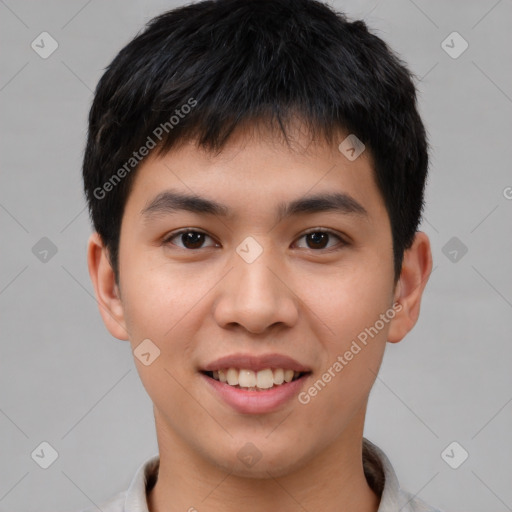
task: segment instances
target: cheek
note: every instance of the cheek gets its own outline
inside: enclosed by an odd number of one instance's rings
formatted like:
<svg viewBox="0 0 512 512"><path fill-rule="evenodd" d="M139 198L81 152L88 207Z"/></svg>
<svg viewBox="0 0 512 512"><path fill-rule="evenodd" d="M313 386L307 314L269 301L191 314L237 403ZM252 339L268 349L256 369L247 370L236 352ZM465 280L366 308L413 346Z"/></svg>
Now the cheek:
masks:
<svg viewBox="0 0 512 512"><path fill-rule="evenodd" d="M316 323L318 329L316 336L323 346L324 352L321 368L315 379L306 391L303 402L309 402L305 407L311 407L313 418L316 414L329 416L331 409L355 411L366 398L378 372L385 349L387 334L392 316L386 313L390 311L391 286L389 282L389 274L378 271L377 266L362 265L360 270L339 273L323 284L314 288L309 285L309 299L308 306L321 321Z"/></svg>
<svg viewBox="0 0 512 512"><path fill-rule="evenodd" d="M298 398L299 402L304 409L306 416L322 422L326 435L330 434L335 435L349 423L351 419L366 402L379 370L385 350L386 340L386 329L376 332L370 330L375 321L371 325L362 329L357 326L341 326L339 332L343 328L348 333L353 332L357 335L343 334L327 346L325 362L316 374L311 377L303 391ZM352 323L360 321L353 318L349 319Z"/></svg>
<svg viewBox="0 0 512 512"><path fill-rule="evenodd" d="M144 260L142 253L139 258L135 255L130 258L126 258L123 277L123 303L126 321L134 337L153 337L163 343L172 338L178 325L181 331L186 324L187 316L194 313L195 307L206 295L213 284L213 280L198 275L193 268L184 266L178 267L160 258L156 261Z"/></svg>
<svg viewBox="0 0 512 512"><path fill-rule="evenodd" d="M304 281L299 296L304 297L312 318L317 317L316 323L320 326L317 333L318 338L326 343L329 352L341 350L362 332L374 324L385 311L391 306L392 286L389 273L380 271L376 265L362 263L356 267L334 271L329 275L313 281ZM386 323L385 332L389 327Z"/></svg>
<svg viewBox="0 0 512 512"><path fill-rule="evenodd" d="M193 315L197 303L205 291L194 285L190 285L189 276L176 272L171 273L165 265L151 265L140 256L138 260L134 255L132 261L126 261L124 270L123 305L126 323L129 328L131 345L137 370L144 388L157 408L165 411L171 417L179 417L179 412L191 407L189 395L183 392L182 383L187 380L190 363L190 340L195 339L192 330L195 325L187 320ZM149 365L145 365L137 356L137 348L142 341L149 339L157 348L158 356Z"/></svg>

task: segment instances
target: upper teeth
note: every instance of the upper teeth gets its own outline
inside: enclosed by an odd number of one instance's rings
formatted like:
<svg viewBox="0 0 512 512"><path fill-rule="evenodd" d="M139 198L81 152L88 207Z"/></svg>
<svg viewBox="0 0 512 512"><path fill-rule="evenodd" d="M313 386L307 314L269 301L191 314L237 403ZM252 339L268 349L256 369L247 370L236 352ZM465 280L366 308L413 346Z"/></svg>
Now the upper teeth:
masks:
<svg viewBox="0 0 512 512"><path fill-rule="evenodd" d="M299 376L300 372L295 372L291 369L266 369L256 372L246 369L230 368L216 371L213 371L213 378L233 386L238 386L246 388L250 388L255 387L263 389L267 389L271 388L275 385L280 385L284 382L291 382L293 378Z"/></svg>

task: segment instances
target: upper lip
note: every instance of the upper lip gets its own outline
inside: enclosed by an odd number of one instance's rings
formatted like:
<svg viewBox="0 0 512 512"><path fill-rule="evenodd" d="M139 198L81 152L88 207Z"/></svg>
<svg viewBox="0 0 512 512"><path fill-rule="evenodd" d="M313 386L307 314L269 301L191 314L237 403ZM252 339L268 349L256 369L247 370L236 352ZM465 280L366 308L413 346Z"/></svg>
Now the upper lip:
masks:
<svg viewBox="0 0 512 512"><path fill-rule="evenodd" d="M204 371L217 371L221 369L235 368L238 369L247 369L255 372L269 368L274 369L280 368L285 369L291 369L297 372L310 372L311 370L292 358L281 354L268 354L256 356L249 354L234 354L222 357L208 364L201 369Z"/></svg>

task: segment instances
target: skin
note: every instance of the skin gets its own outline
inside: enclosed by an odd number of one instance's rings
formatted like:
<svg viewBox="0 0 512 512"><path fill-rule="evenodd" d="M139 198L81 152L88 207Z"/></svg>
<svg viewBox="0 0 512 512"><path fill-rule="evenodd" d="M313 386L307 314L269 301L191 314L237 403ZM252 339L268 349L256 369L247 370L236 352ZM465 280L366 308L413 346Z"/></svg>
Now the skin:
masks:
<svg viewBox="0 0 512 512"><path fill-rule="evenodd" d="M97 233L91 235L88 246L88 267L103 320L113 337L129 341L133 350L147 337L160 349L160 356L147 367L134 357L139 376L153 402L160 457L159 479L147 499L150 512L196 510L220 511L305 510L326 512L343 510L376 511L380 500L367 484L362 467L362 435L368 397L382 361L386 343L397 343L414 327L419 315L421 297L433 265L427 234L418 232L411 248L405 252L400 280L394 284L391 228L382 197L375 184L369 151L350 162L336 147L311 141L298 127L293 134L293 148L259 130L239 129L217 157L200 149L190 141L159 158L150 153L138 169L122 220L119 255L120 287L116 285L105 247ZM306 406L294 398L272 413L255 415L238 413L215 395L197 369L220 357L237 352L256 354L279 353L292 357L313 370L302 390L306 390L346 351L360 332L371 326L398 301L402 309ZM213 199L230 207L234 214L227 219L181 211L144 222L140 211L160 192L169 188ZM348 193L367 209L368 219L336 212L307 213L275 223L275 205L315 193L334 191ZM199 248L188 248L180 235L163 244L165 237L181 228L194 228L207 234ZM249 265L236 253L236 247L249 235L264 249L258 259ZM303 235L310 228L335 230L347 243L331 235L323 248ZM260 461L248 468L236 455L250 441L262 455Z"/></svg>

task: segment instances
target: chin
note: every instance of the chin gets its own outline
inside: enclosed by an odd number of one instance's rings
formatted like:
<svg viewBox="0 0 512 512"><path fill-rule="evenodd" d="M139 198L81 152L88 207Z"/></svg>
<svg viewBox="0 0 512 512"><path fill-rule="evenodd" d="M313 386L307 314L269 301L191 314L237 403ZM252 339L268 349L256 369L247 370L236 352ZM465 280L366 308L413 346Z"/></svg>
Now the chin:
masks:
<svg viewBox="0 0 512 512"><path fill-rule="evenodd" d="M268 479L274 477L282 477L301 469L312 456L305 454L298 453L297 446L290 446L285 448L267 444L265 448L258 450L252 443L246 442L241 449L232 452L230 457L226 459L226 452L223 452L223 456L217 459L212 461L216 466L236 477L256 479Z"/></svg>

